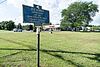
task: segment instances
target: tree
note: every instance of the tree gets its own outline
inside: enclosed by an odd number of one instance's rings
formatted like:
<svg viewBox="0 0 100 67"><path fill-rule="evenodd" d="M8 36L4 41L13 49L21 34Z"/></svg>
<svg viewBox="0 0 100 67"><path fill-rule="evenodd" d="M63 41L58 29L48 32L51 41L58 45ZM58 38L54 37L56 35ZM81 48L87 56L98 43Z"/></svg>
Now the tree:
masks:
<svg viewBox="0 0 100 67"><path fill-rule="evenodd" d="M6 25L7 21L2 21L1 24L1 29L4 30L6 29Z"/></svg>
<svg viewBox="0 0 100 67"><path fill-rule="evenodd" d="M11 30L9 31L13 30L13 29L15 26L14 22L11 20L9 21L2 21L0 24L2 30Z"/></svg>
<svg viewBox="0 0 100 67"><path fill-rule="evenodd" d="M63 19L61 21L61 27L71 26L73 28L83 26L87 27L85 26L89 25L90 22L93 21L92 17L94 17L96 13L96 12L100 11L98 10L98 6L97 5L92 3L93 2L76 2L72 3L67 9L62 10L61 14L62 12L62 17Z"/></svg>
<svg viewBox="0 0 100 67"><path fill-rule="evenodd" d="M18 29L22 29L22 27L21 23L19 23L16 28Z"/></svg>
<svg viewBox="0 0 100 67"><path fill-rule="evenodd" d="M10 22L9 20L6 24L6 29L11 31L12 30L16 27L15 26L14 22L10 20Z"/></svg>
<svg viewBox="0 0 100 67"><path fill-rule="evenodd" d="M29 25L29 30L33 30L33 25Z"/></svg>
<svg viewBox="0 0 100 67"><path fill-rule="evenodd" d="M65 24L65 22L61 22L61 26L60 26L62 31L68 30L67 29L69 26L70 28L70 23L66 22Z"/></svg>
<svg viewBox="0 0 100 67"><path fill-rule="evenodd" d="M29 31L29 25L25 25L24 24L23 29Z"/></svg>

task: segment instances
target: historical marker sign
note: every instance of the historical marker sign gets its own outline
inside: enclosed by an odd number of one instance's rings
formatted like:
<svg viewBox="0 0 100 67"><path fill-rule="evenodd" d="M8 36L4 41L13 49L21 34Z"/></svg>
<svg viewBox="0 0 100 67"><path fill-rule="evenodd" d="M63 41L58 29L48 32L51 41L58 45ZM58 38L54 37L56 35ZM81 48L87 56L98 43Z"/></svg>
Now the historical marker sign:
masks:
<svg viewBox="0 0 100 67"><path fill-rule="evenodd" d="M23 5L23 22L26 23L34 23L35 25L36 27L37 25L37 67L40 67L40 52L39 54L40 50L40 27L42 24L43 23L49 23L49 11L47 10L42 9L42 6L36 5L34 3L33 7L25 5Z"/></svg>
<svg viewBox="0 0 100 67"><path fill-rule="evenodd" d="M43 22L44 23L49 23L49 11L47 10L42 9L42 6L36 5L34 3L33 7L25 5L23 5L23 22L26 23L34 23L36 27L37 26L41 26Z"/></svg>

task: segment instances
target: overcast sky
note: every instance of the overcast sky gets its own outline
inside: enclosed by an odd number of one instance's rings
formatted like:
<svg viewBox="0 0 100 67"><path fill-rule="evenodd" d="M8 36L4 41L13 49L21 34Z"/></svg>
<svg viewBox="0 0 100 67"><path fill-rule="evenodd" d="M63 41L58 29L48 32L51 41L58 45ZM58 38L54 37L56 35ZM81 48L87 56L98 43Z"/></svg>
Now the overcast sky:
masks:
<svg viewBox="0 0 100 67"><path fill-rule="evenodd" d="M86 0L7 0L7 1L1 4L0 5L0 21L7 20L12 20L16 22L16 24L21 23L23 23L23 19L21 18L23 18L22 13L22 4L29 5L29 6L33 6L33 4L41 5L43 9L49 10L50 12L50 22L54 23L52 24L56 24L60 23L61 17L61 13L62 9L64 9L68 7L71 3L78 1L88 1ZM94 21L90 24L99 25L100 25L100 12L99 13L98 12L94 18L93 17ZM93 1L93 3L97 4L99 6L98 9L100 10L100 4L100 0L87 0L89 1ZM5 0L0 0L0 2L1 2Z"/></svg>

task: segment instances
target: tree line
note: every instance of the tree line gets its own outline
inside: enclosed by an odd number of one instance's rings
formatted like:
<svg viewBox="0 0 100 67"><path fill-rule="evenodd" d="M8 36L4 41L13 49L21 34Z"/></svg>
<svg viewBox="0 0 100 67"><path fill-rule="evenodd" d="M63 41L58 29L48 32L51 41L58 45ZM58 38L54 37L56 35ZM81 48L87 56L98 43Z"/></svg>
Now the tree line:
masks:
<svg viewBox="0 0 100 67"><path fill-rule="evenodd" d="M19 29L30 31L28 30L34 30L35 32L35 27L32 25L24 25L24 26L20 24L22 23L20 23L17 25L15 25L15 22L11 20L9 21L4 21L0 22L0 30L7 30L12 31L14 28Z"/></svg>
<svg viewBox="0 0 100 67"><path fill-rule="evenodd" d="M11 20L9 21L4 21L0 22L0 30L7 30L11 31L15 28L18 29L27 30L28 31L33 30L35 32L36 31L36 27L35 27L32 25L21 25L21 23L20 23L17 25L15 25L15 22ZM90 25L87 26L91 28L89 30L91 31L100 30L100 26ZM43 30L43 28L40 29ZM51 24L51 23L50 22L50 24ZM87 30L88 30L88 29L87 28Z"/></svg>

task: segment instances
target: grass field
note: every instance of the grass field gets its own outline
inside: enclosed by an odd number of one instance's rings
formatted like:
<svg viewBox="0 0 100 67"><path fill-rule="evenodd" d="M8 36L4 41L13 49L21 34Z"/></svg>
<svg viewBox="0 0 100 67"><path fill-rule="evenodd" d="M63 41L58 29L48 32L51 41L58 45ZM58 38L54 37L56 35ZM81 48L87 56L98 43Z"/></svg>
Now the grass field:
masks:
<svg viewBox="0 0 100 67"><path fill-rule="evenodd" d="M41 58L40 63L41 67L100 67L100 33L96 33L78 32L53 32L53 34L51 34L47 32L41 32L41 43L40 60ZM36 34L32 32L21 32L23 33L15 32L17 33L13 32L0 31L0 67L32 67L36 67Z"/></svg>

